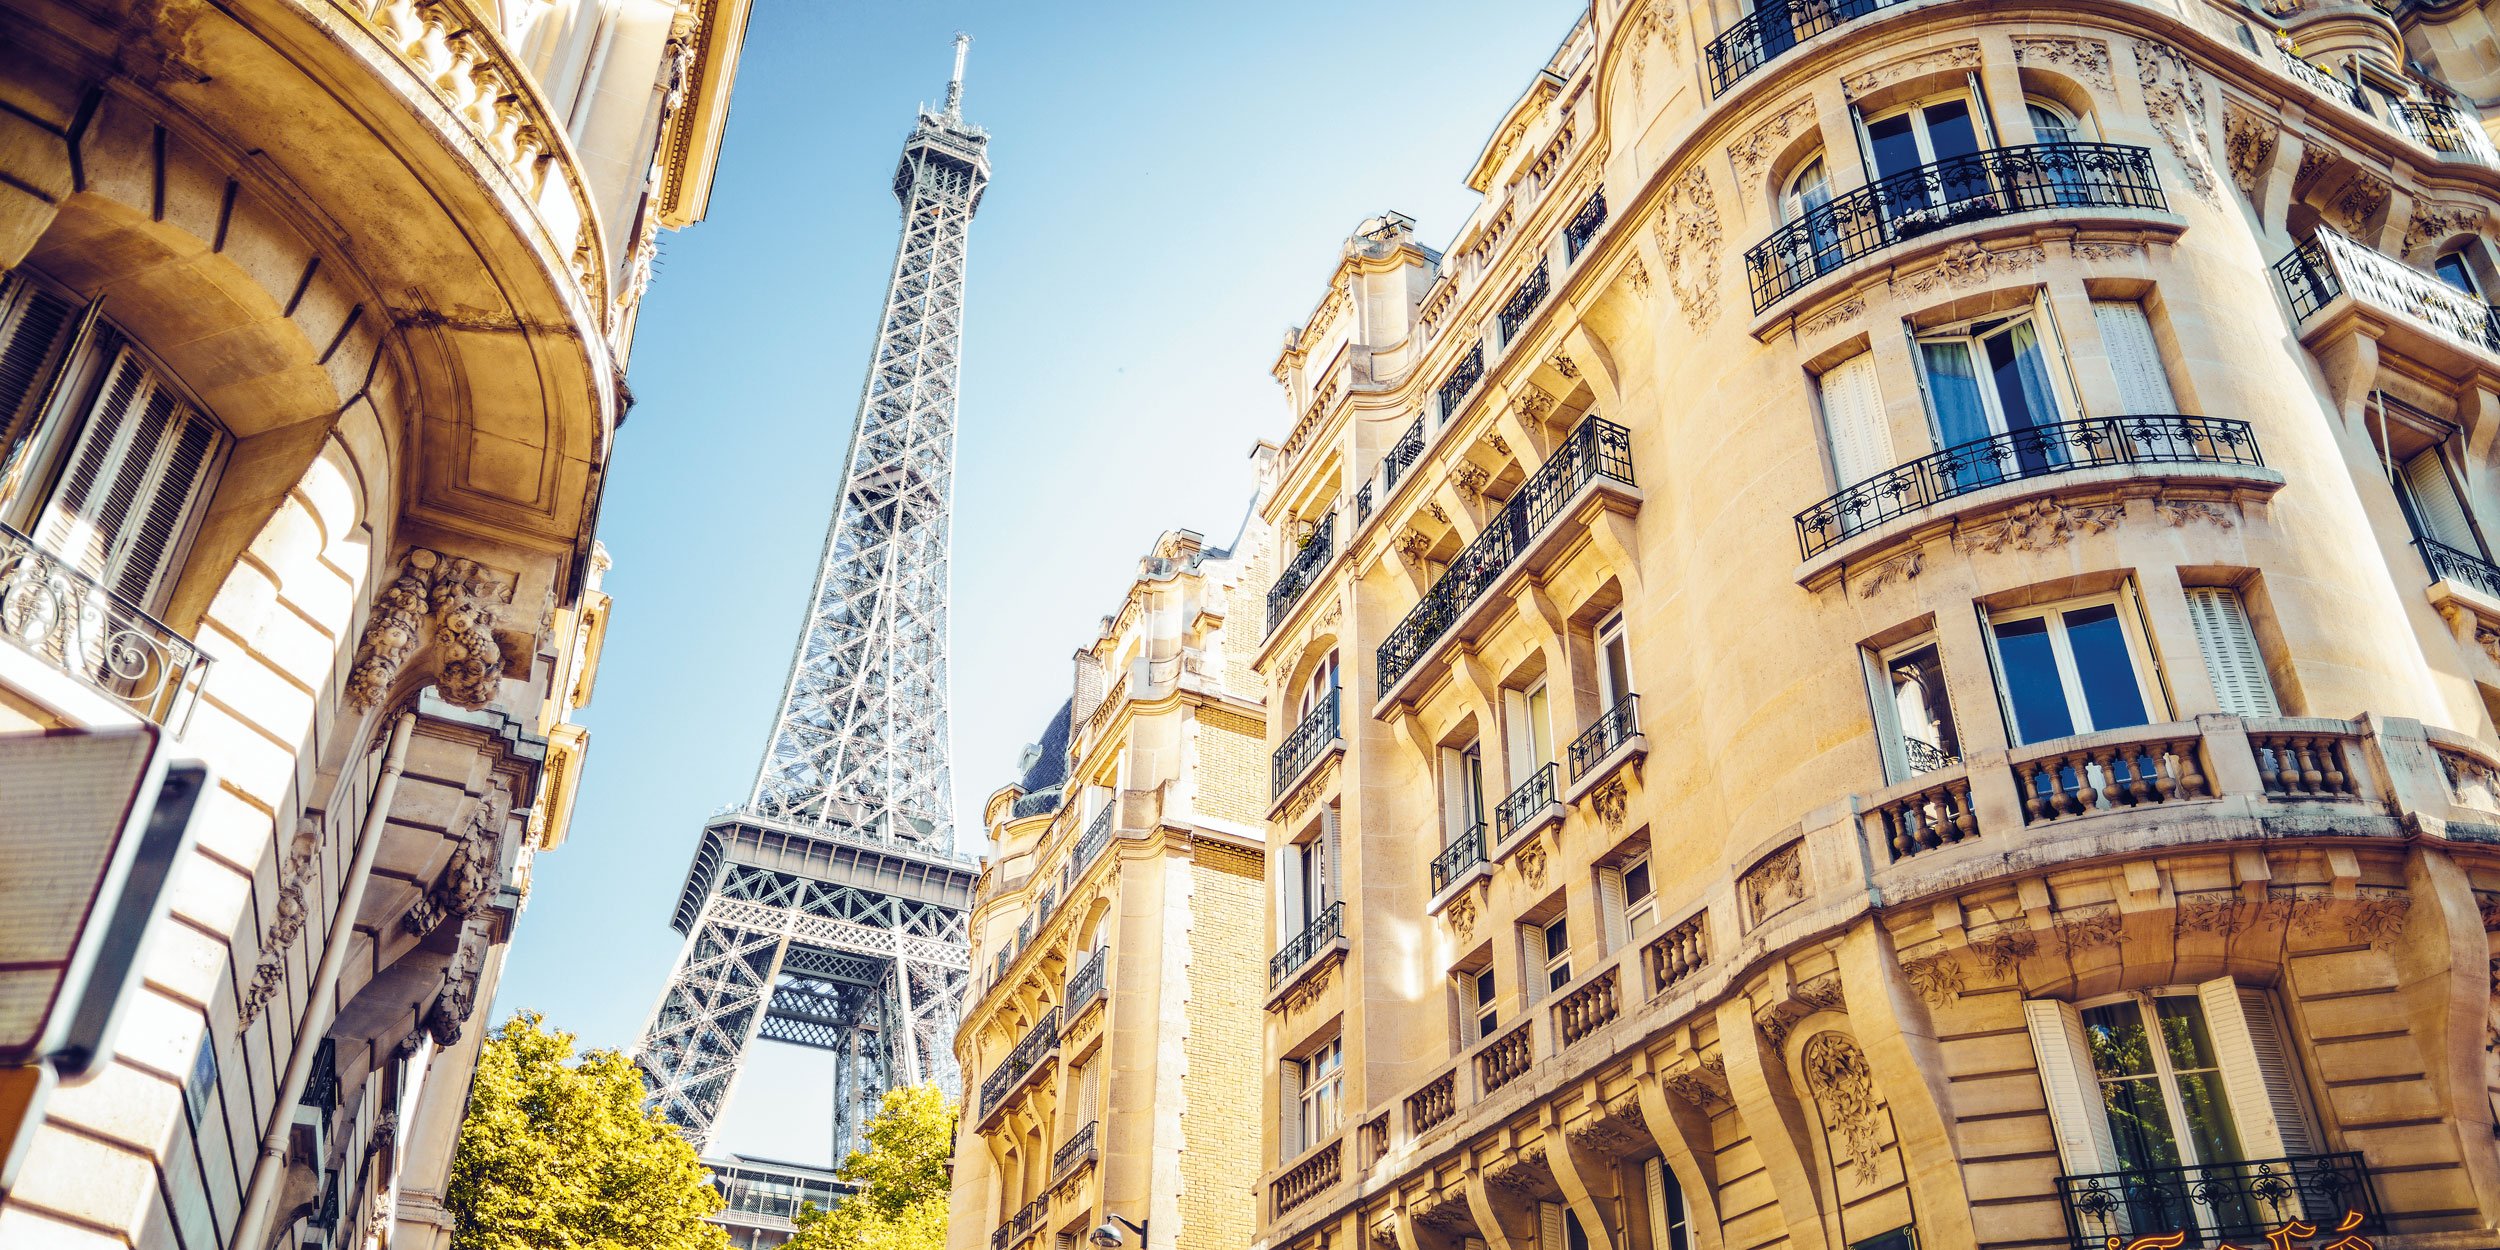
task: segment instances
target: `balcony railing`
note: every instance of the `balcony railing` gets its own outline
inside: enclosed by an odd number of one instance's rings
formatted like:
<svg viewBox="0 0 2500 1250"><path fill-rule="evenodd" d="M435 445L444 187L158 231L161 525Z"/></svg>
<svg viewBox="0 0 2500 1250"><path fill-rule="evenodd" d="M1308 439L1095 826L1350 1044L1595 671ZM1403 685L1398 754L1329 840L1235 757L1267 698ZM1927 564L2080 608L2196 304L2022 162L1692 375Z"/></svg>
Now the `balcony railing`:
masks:
<svg viewBox="0 0 2500 1250"><path fill-rule="evenodd" d="M2433 581L2453 581L2473 588L2495 598L2500 598L2500 568L2477 555L2425 538L2415 541Z"/></svg>
<svg viewBox="0 0 2500 1250"><path fill-rule="evenodd" d="M1653 995L1667 992L1707 965L1709 959L1707 913L1699 912L1674 926L1648 945L1647 950Z"/></svg>
<svg viewBox="0 0 2500 1250"><path fill-rule="evenodd" d="M2149 149L2124 145L2066 142L2001 147L1932 163L1879 179L1806 212L1749 251L1746 260L1754 310L1761 311L1818 276L1857 259L1935 231L1972 221L2037 210L2095 208L2167 210Z"/></svg>
<svg viewBox="0 0 2500 1250"><path fill-rule="evenodd" d="M1038 1234L1046 1221L1050 1195L1046 1193L1035 1198L1018 1211L1011 1223L1010 1245L1019 1243Z"/></svg>
<svg viewBox="0 0 2500 1250"><path fill-rule="evenodd" d="M1313 763L1340 734L1340 691L1333 686L1273 754L1271 763L1272 799L1282 797L1287 787Z"/></svg>
<svg viewBox="0 0 2500 1250"><path fill-rule="evenodd" d="M1382 471L1382 490L1392 492L1405 473L1421 456L1424 446L1424 418L1419 415L1384 456Z"/></svg>
<svg viewBox="0 0 2500 1250"><path fill-rule="evenodd" d="M2425 101L2400 101L2390 105L2390 119L2397 128L2432 150L2472 157L2486 164L2496 163L2493 145L2479 124L2448 105Z"/></svg>
<svg viewBox="0 0 2500 1250"><path fill-rule="evenodd" d="M1594 192L1582 208L1566 226L1563 233L1567 260L1575 261L1606 222L1608 211L1603 189Z"/></svg>
<svg viewBox="0 0 2500 1250"><path fill-rule="evenodd" d="M1086 962L1066 983L1064 1017L1071 1025L1095 1002L1103 997L1107 982L1107 949L1097 948Z"/></svg>
<svg viewBox="0 0 2500 1250"><path fill-rule="evenodd" d="M1705 51L1711 95L1721 95L1735 83L1808 38L1905 0L1767 0L1708 44Z"/></svg>
<svg viewBox="0 0 2500 1250"><path fill-rule="evenodd" d="M195 643L17 530L0 524L0 633L47 663L108 694L156 724L180 729L195 702L210 661Z"/></svg>
<svg viewBox="0 0 2500 1250"><path fill-rule="evenodd" d="M1955 776L1941 783L1892 800L1875 809L1886 849L1893 860L1978 836L1968 776Z"/></svg>
<svg viewBox="0 0 2500 1250"><path fill-rule="evenodd" d="M1548 265L1541 261L1524 277L1515 292L1499 311L1498 320L1503 343L1509 344L1550 292Z"/></svg>
<svg viewBox="0 0 2500 1250"><path fill-rule="evenodd" d="M1503 1035L1480 1050L1476 1056L1480 1089L1487 1094L1522 1076L1533 1064L1533 1042L1531 1022L1523 1020L1508 1033Z"/></svg>
<svg viewBox="0 0 2500 1250"><path fill-rule="evenodd" d="M1332 1141L1278 1177L1273 1183L1272 1191L1275 1211L1281 1215L1338 1182L1342 1176L1343 1138Z"/></svg>
<svg viewBox="0 0 2500 1250"><path fill-rule="evenodd" d="M1557 520L1563 507L1586 485L1602 477L1628 486L1634 484L1627 429L1594 416L1582 420L1555 453L1507 500L1474 542L1461 552L1378 649L1377 693L1384 698L1483 593Z"/></svg>
<svg viewBox="0 0 2500 1250"><path fill-rule="evenodd" d="M2093 418L2042 425L1957 444L1851 485L1796 515L1795 521L1802 554L1809 559L1852 535L1900 516L1989 486L2111 465L2182 463L2263 466L2263 461L2251 428L2244 422L2206 417L2167 414Z"/></svg>
<svg viewBox="0 0 2500 1250"><path fill-rule="evenodd" d="M1115 794L1104 806L1070 850L1062 875L1062 891L1072 890L1074 881L1085 872L1108 844L1113 834L1115 817L1120 801Z"/></svg>
<svg viewBox="0 0 2500 1250"><path fill-rule="evenodd" d="M304 1091L299 1099L299 1104L325 1113L337 1110L339 1097L340 1082L336 1061L336 1044L334 1038L324 1037L318 1045Z"/></svg>
<svg viewBox="0 0 2500 1250"><path fill-rule="evenodd" d="M2339 1234L2383 1234L2385 1229L2369 1171L2358 1152L2346 1152L2252 1161L2141 1169L2058 1178L2058 1188L2075 1250L2094 1250L2126 1240L2186 1231L2192 1245L2226 1241L2264 1244L2268 1234L2295 1220Z"/></svg>
<svg viewBox="0 0 2500 1250"><path fill-rule="evenodd" d="M1600 973L1558 1001L1554 1008L1557 1030L1563 1046L1573 1045L1617 1018L1620 1013L1617 967L1608 966Z"/></svg>
<svg viewBox="0 0 2500 1250"><path fill-rule="evenodd" d="M995 1112L1047 1055L1056 1050L1058 1039L1059 1010L1054 1007L1045 1013L983 1082L981 1105L984 1118Z"/></svg>
<svg viewBox="0 0 2500 1250"><path fill-rule="evenodd" d="M1054 1183L1067 1177L1083 1165L1094 1160L1096 1156L1099 1121L1089 1121L1054 1152L1052 1164L1052 1178Z"/></svg>
<svg viewBox="0 0 2500 1250"><path fill-rule="evenodd" d="M1575 739L1568 748L1572 779L1577 781L1587 777L1592 769L1607 759L1639 732L1637 717L1637 695L1626 694Z"/></svg>
<svg viewBox="0 0 2500 1250"><path fill-rule="evenodd" d="M1270 632L1274 630L1333 557L1335 545L1336 513L1332 510L1315 525L1312 533L1280 573L1269 591L1267 627Z"/></svg>
<svg viewBox="0 0 2500 1250"><path fill-rule="evenodd" d="M1558 769L1555 763L1547 763L1537 768L1501 802L1495 813L1495 831L1497 840L1507 840L1523 828L1531 824L1541 810L1558 802L1556 780Z"/></svg>
<svg viewBox="0 0 2500 1250"><path fill-rule="evenodd" d="M2437 332L2473 348L2500 354L2500 313L2484 301L2450 287L2431 276L2355 242L2323 226L2274 266L2290 304L2295 323L2303 322L2344 293L2409 317Z"/></svg>
<svg viewBox="0 0 2500 1250"><path fill-rule="evenodd" d="M2073 747L2015 761L2013 768L2028 823L2038 823L2120 809L2198 800L2214 796L2201 756L2202 737L2193 732L2179 734L2154 728L2142 731L2152 736L2133 736L2134 731L2118 731L2122 741L2108 742L2109 735L2088 735L2102 740L2099 745Z"/></svg>
<svg viewBox="0 0 2500 1250"><path fill-rule="evenodd" d="M1458 837L1445 846L1432 861L1430 873L1432 891L1436 896L1474 867L1487 863L1485 822L1477 821Z"/></svg>
<svg viewBox="0 0 2500 1250"><path fill-rule="evenodd" d="M1331 903L1270 960L1271 990L1280 986L1294 973L1312 961L1321 950L1338 939L1342 933L1343 902L1339 900Z"/></svg>
<svg viewBox="0 0 2500 1250"><path fill-rule="evenodd" d="M1449 1120L1456 1113L1455 1070L1443 1074L1425 1087L1407 1096L1405 1101L1410 1135L1419 1136Z"/></svg>
<svg viewBox="0 0 2500 1250"><path fill-rule="evenodd" d="M1470 347L1459 360L1449 376L1439 387L1437 393L1440 418L1445 422L1453 418L1480 381L1483 373L1483 346L1479 343Z"/></svg>
<svg viewBox="0 0 2500 1250"><path fill-rule="evenodd" d="M2366 105L2356 85L2333 72L2301 57L2285 51L2282 58L2287 73L2321 95L2356 109L2366 111Z"/></svg>

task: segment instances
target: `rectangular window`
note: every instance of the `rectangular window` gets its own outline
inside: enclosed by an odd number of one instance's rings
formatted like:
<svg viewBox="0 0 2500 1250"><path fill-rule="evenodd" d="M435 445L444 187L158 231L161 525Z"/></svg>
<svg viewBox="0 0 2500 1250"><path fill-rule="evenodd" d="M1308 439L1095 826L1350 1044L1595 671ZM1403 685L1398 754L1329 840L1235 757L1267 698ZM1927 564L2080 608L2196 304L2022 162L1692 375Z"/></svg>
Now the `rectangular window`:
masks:
<svg viewBox="0 0 2500 1250"><path fill-rule="evenodd" d="M1480 744L1470 743L1463 747L1442 749L1442 844L1446 846L1457 842L1483 823L1485 814L1482 756Z"/></svg>
<svg viewBox="0 0 2500 1250"><path fill-rule="evenodd" d="M1825 371L1816 381L1838 490L1881 476L1894 466L1895 461L1872 352L1860 352Z"/></svg>
<svg viewBox="0 0 2500 1250"><path fill-rule="evenodd" d="M1570 955L1571 951L1567 916L1558 915L1541 926L1545 956L1544 967L1546 987L1549 992L1567 985L1572 979Z"/></svg>
<svg viewBox="0 0 2500 1250"><path fill-rule="evenodd" d="M1971 456L1953 468L1952 487L1966 491L2000 480L2036 475L2068 461L2063 441L2042 429L2064 420L2072 406L2065 398L2047 315L2035 309L1915 334L1915 350L1938 449L2004 436L2007 441L2007 456Z"/></svg>
<svg viewBox="0 0 2500 1250"><path fill-rule="evenodd" d="M2218 705L2226 712L2246 716L2273 716L2279 714L2279 707L2267 668L2260 652L2241 596L2233 589L2218 587L2187 587L2186 594L2190 615Z"/></svg>
<svg viewBox="0 0 2500 1250"><path fill-rule="evenodd" d="M2174 413L2179 409L2150 321L2141 303L2133 300L2093 300L2092 309L2117 383L2122 411L2126 415Z"/></svg>
<svg viewBox="0 0 2500 1250"><path fill-rule="evenodd" d="M215 423L188 403L130 347L117 350L60 463L57 479L34 527L37 543L145 611L160 607L224 440Z"/></svg>
<svg viewBox="0 0 2500 1250"><path fill-rule="evenodd" d="M1505 690L1504 697L1509 739L1508 750L1513 786L1523 782L1538 768L1554 760L1547 684L1541 680L1524 690Z"/></svg>
<svg viewBox="0 0 2500 1250"><path fill-rule="evenodd" d="M1603 709L1613 709L1634 692L1622 614L1617 612L1601 623L1596 632L1597 676L1600 702Z"/></svg>
<svg viewBox="0 0 2500 1250"><path fill-rule="evenodd" d="M2134 615L2131 595L2111 595L2012 614L1987 614L1987 629L1997 668L2006 717L2016 746L2149 723L2154 699L2149 659Z"/></svg>
<svg viewBox="0 0 2500 1250"><path fill-rule="evenodd" d="M1625 901L1628 936L1636 939L1648 930L1655 921L1656 898L1652 881L1649 856L1645 854L1629 860L1622 869L1622 883Z"/></svg>
<svg viewBox="0 0 2500 1250"><path fill-rule="evenodd" d="M1870 696L1876 717L1888 785L1959 763L1960 748L1937 642L1930 633L1879 651L1867 651Z"/></svg>
<svg viewBox="0 0 2500 1250"><path fill-rule="evenodd" d="M78 308L71 299L21 277L0 278L0 454L13 463L51 393L55 376L81 320Z"/></svg>
<svg viewBox="0 0 2500 1250"><path fill-rule="evenodd" d="M1653 1157L1644 1161L1642 1166L1651 1234L1651 1250L1690 1250L1690 1232L1679 1183L1659 1158Z"/></svg>
<svg viewBox="0 0 2500 1250"><path fill-rule="evenodd" d="M2399 495L2419 536L2480 558L2484 553L2467 510L2445 463L2444 444L2436 444L2404 460L2400 468Z"/></svg>
<svg viewBox="0 0 2500 1250"><path fill-rule="evenodd" d="M1300 1148L1309 1149L1337 1133L1342 1112L1343 1043L1341 1037L1332 1038L1300 1063L1302 1079L1299 1092Z"/></svg>
<svg viewBox="0 0 2500 1250"><path fill-rule="evenodd" d="M1491 1037L1498 1031L1499 1017L1496 1009L1497 989L1493 968L1489 964L1483 969L1460 972L1460 989L1468 1013L1468 1031L1464 1040L1471 1045Z"/></svg>

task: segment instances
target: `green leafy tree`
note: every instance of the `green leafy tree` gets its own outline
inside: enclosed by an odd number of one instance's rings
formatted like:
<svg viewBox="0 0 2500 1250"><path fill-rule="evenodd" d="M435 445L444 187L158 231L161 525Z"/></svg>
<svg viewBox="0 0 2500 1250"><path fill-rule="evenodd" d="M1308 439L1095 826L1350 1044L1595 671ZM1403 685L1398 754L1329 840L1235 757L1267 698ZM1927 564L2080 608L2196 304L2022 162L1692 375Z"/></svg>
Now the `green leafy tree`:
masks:
<svg viewBox="0 0 2500 1250"><path fill-rule="evenodd" d="M797 1235L785 1250L940 1250L944 1243L951 1183L951 1161L957 1125L957 1110L937 1086L924 1085L892 1088L864 1130L869 1148L851 1154L837 1170L838 1177L861 1188L828 1211L808 1210L799 1217Z"/></svg>
<svg viewBox="0 0 2500 1250"><path fill-rule="evenodd" d="M694 1150L675 1127L644 1109L645 1088L638 1067L615 1051L593 1050L574 1062L574 1036L547 1028L539 1015L521 1012L484 1043L447 1188L446 1203L455 1218L454 1250L727 1250L725 1231L703 1221L723 1204Z"/></svg>

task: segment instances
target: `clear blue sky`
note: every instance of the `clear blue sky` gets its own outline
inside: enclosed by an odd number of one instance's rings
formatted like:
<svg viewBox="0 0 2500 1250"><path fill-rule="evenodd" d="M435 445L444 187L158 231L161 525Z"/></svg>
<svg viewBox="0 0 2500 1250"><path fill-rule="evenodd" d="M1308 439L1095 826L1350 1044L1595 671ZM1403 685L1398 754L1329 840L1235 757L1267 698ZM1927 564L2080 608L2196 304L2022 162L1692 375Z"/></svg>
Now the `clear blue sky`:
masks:
<svg viewBox="0 0 2500 1250"><path fill-rule="evenodd" d="M1460 0L1356 7L1288 0L1257 6L759 1L749 30L708 221L666 240L629 374L638 402L619 439L602 518L615 611L588 725L591 751L568 843L540 860L494 1011L538 1010L591 1045L631 1048L681 943L667 919L702 821L749 792L820 552L899 222L888 182L917 103L942 98L953 30L974 34L964 112L991 132L994 178L972 230L953 545L953 755L961 836L978 839L979 807L1069 689L1071 652L1089 640L1156 534L1180 526L1229 542L1247 505L1253 441L1282 436L1289 417L1270 372L1286 329L1308 315L1348 233L1368 214L1404 210L1437 247L1474 206L1462 179L1495 124L1564 37L1581 6L1565 0ZM746 1154L827 1162L829 1098L812 1054L768 1046L742 1083L721 1144Z"/></svg>

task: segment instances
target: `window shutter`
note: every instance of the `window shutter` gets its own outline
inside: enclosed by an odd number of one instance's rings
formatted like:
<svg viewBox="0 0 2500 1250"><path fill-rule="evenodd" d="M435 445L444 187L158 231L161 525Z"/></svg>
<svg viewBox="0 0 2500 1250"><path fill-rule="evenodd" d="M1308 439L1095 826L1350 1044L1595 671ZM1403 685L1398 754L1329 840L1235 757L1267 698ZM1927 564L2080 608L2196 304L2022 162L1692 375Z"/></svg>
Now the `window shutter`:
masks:
<svg viewBox="0 0 2500 1250"><path fill-rule="evenodd" d="M2091 1175L2116 1170L2116 1156L2107 1119L2080 1014L2071 1003L2061 1000L2035 999L2024 1002L2025 1020L2031 1035L2041 1081L2064 1167L2068 1175Z"/></svg>
<svg viewBox="0 0 2500 1250"><path fill-rule="evenodd" d="M1620 867L1602 865L1597 872L1600 907L1606 949L1609 953L1618 952L1630 943L1623 876Z"/></svg>
<svg viewBox="0 0 2500 1250"><path fill-rule="evenodd" d="M1321 847L1324 858L1320 874L1321 894L1314 916L1341 897L1340 824L1338 810L1334 806L1323 809L1322 820Z"/></svg>
<svg viewBox="0 0 2500 1250"><path fill-rule="evenodd" d="M1303 1063L1298 1060L1286 1060L1282 1066L1281 1079L1281 1113L1280 1117L1281 1145L1280 1158L1289 1159L1299 1154L1303 1147L1302 1105Z"/></svg>
<svg viewBox="0 0 2500 1250"><path fill-rule="evenodd" d="M1911 774L1896 695L1893 688L1890 667L1879 653L1869 649L1861 652L1872 712L1877 725L1879 748L1888 785L1908 780Z"/></svg>
<svg viewBox="0 0 2500 1250"><path fill-rule="evenodd" d="M36 530L37 542L89 575L101 574L107 551L104 538L91 518L110 479L135 412L144 402L146 387L143 371L134 357L125 352L115 360L96 405L79 432L57 486Z"/></svg>
<svg viewBox="0 0 2500 1250"><path fill-rule="evenodd" d="M2148 319L2140 303L2130 300L2094 300L2092 307L2118 386L2119 396L2125 414L2164 414L2176 412L2178 406Z"/></svg>
<svg viewBox="0 0 2500 1250"><path fill-rule="evenodd" d="M77 319L71 302L21 279L0 294L0 356L0 449L14 448L48 392L49 383Z"/></svg>
<svg viewBox="0 0 2500 1250"><path fill-rule="evenodd" d="M129 517L123 549L118 553L112 588L129 601L151 610L173 572L173 558L205 482L218 439L216 431L199 415L182 413L178 428L163 442L159 470Z"/></svg>
<svg viewBox="0 0 2500 1250"><path fill-rule="evenodd" d="M1519 929L1523 968L1522 982L1527 1004L1532 1007L1543 999L1545 989L1545 966L1548 957L1543 928L1533 925L1520 925Z"/></svg>
<svg viewBox="0 0 2500 1250"><path fill-rule="evenodd" d="M2475 554L2481 552L2465 510L2454 489L2438 448L2434 447L2411 458L2402 467L2406 488L2414 503L2417 517L2427 537L2442 544Z"/></svg>
<svg viewBox="0 0 2500 1250"><path fill-rule="evenodd" d="M167 578L194 505L204 490L221 437L212 423L151 378L127 348L115 360L98 401L79 432L56 489L36 529L39 542L122 597L147 609Z"/></svg>
<svg viewBox="0 0 2500 1250"><path fill-rule="evenodd" d="M1818 382L1837 486L1843 488L1879 475L1893 467L1894 460L1872 353L1862 351L1822 374Z"/></svg>
<svg viewBox="0 0 2500 1250"><path fill-rule="evenodd" d="M1651 1250L1681 1250L1674 1240L1681 1224L1680 1211L1670 1211L1670 1183L1662 1159L1653 1156L1642 1164L1651 1237L1650 1242Z"/></svg>
<svg viewBox="0 0 2500 1250"><path fill-rule="evenodd" d="M1538 1241L1540 1250L1565 1250L1564 1223L1564 1208L1561 1203L1541 1201L1538 1205L1539 1221L1539 1234Z"/></svg>
<svg viewBox="0 0 2500 1250"><path fill-rule="evenodd" d="M2233 1119L2245 1155L2252 1159L2268 1159L2315 1152L2288 1057L2268 999L2261 990L2246 990L2228 976L2200 984L2197 989Z"/></svg>
<svg viewBox="0 0 2500 1250"><path fill-rule="evenodd" d="M2280 708L2238 592L2227 588L2191 587L2186 589L2190 615L2219 706L2225 711L2244 716L2275 716Z"/></svg>

